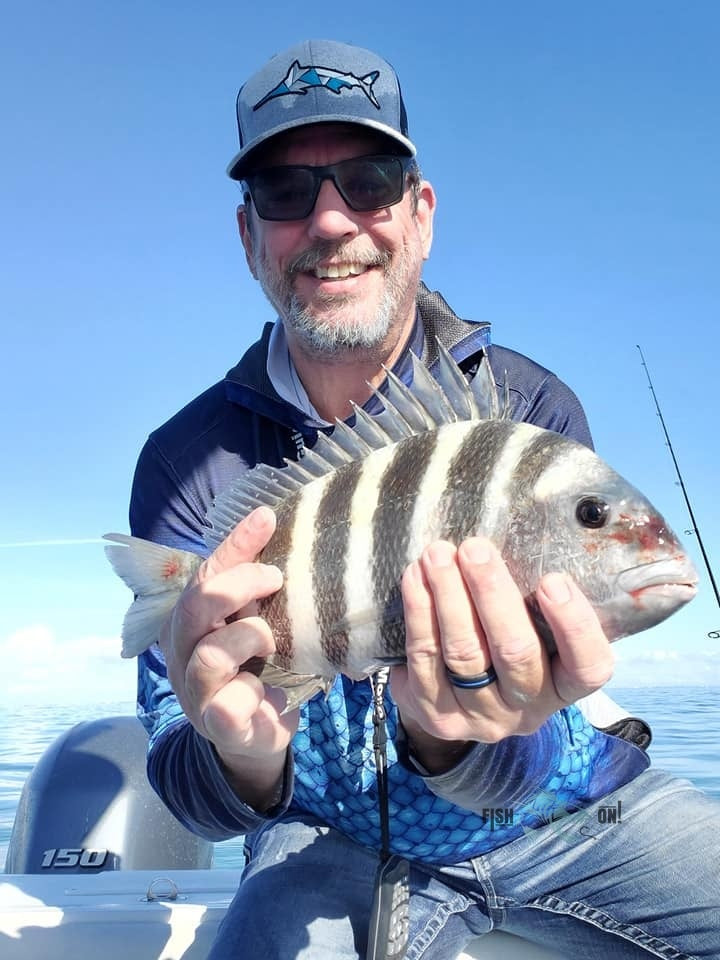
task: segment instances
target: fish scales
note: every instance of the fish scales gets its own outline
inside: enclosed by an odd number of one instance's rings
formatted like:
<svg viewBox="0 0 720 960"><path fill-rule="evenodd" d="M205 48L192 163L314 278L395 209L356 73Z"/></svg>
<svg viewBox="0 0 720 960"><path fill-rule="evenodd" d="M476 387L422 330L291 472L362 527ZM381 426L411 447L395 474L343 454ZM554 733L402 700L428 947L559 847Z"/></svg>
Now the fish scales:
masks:
<svg viewBox="0 0 720 960"><path fill-rule="evenodd" d="M279 556L272 548L265 548L260 557L263 562L272 562L279 566L284 575L285 583L280 593L285 593L288 617L292 638L293 656L291 670L301 673L316 673L320 664L324 672L336 672L333 666L326 660L317 641L311 650L303 639L309 637L318 638L320 634L316 605L311 599L313 595L313 573L310 561L315 532L315 519L318 506L332 474L308 483L294 495L297 500L293 517L292 550L284 557Z"/></svg>
<svg viewBox="0 0 720 960"><path fill-rule="evenodd" d="M548 527L548 517L543 503L534 497L534 492L539 481L549 466L553 467L566 458L568 445L559 434L539 430L528 425L521 425L528 438L514 472L510 473L506 496L514 508L508 513L509 525L506 534L503 552L508 568L525 594L529 591L529 585L536 583L542 573L546 538L553 533Z"/></svg>
<svg viewBox="0 0 720 960"><path fill-rule="evenodd" d="M311 565L313 580L313 595L320 632L319 636L323 656L340 671L346 666L349 640L347 632L342 626L347 614L347 599L345 587L345 568L352 529L350 519L351 501L363 468L363 461L357 461L337 470L330 478L319 504L315 519L315 533L311 556Z"/></svg>
<svg viewBox="0 0 720 960"><path fill-rule="evenodd" d="M439 432L435 430L421 434L398 443L392 458L381 478L378 502L372 518L372 581L375 605L378 610L378 651L385 656L397 657L403 654L405 635L399 580L403 570L411 559L409 549L412 533L412 525L423 479L431 462L437 446Z"/></svg>
<svg viewBox="0 0 720 960"><path fill-rule="evenodd" d="M476 424L470 421L459 421L439 427L437 431L437 440L433 456L427 466L424 474L419 480L419 490L415 503L414 512L409 523L411 534L408 546L407 556L412 559L418 558L426 545L443 536L445 518L442 494L448 490L448 470L460 446Z"/></svg>
<svg viewBox="0 0 720 960"><path fill-rule="evenodd" d="M352 641L349 648L346 669L347 675L356 678L365 674L380 650L378 638L378 622L382 612L377 603L372 572L376 543L373 533L372 519L376 513L383 493L381 480L396 453L397 445L393 444L374 451L363 460L356 488L351 499L350 520L352 534L349 539L348 552L344 569L344 585L349 624L352 630Z"/></svg>
<svg viewBox="0 0 720 960"><path fill-rule="evenodd" d="M496 420L477 422L469 432L449 464L441 508L444 520L438 536L457 544L469 536L482 532L489 536L496 535L497 501L497 487L499 483L505 486L515 473L525 445L517 445L517 425L507 421ZM497 545L502 545L502 538Z"/></svg>
<svg viewBox="0 0 720 960"><path fill-rule="evenodd" d="M288 606L287 590L283 589L268 597L258 601L259 614L271 625L276 646L275 660L277 665L287 670L292 669L294 651L293 636L293 627ZM293 552L293 538L295 527L295 519L299 498L298 493L294 493L279 505L276 513L277 519L276 530L270 543L265 549L266 558L265 562L275 564L285 573L286 560Z"/></svg>

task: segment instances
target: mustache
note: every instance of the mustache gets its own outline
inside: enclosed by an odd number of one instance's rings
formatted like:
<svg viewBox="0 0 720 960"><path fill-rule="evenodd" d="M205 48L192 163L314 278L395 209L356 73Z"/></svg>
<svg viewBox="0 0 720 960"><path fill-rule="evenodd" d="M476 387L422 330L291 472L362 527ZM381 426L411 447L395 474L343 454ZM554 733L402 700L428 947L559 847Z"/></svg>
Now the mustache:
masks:
<svg viewBox="0 0 720 960"><path fill-rule="evenodd" d="M333 258L346 262L356 263L368 267L387 267L391 261L390 252L376 249L370 250L354 250L350 244L340 244L328 241L320 241L299 254L289 262L286 272L290 275L312 271L326 260Z"/></svg>

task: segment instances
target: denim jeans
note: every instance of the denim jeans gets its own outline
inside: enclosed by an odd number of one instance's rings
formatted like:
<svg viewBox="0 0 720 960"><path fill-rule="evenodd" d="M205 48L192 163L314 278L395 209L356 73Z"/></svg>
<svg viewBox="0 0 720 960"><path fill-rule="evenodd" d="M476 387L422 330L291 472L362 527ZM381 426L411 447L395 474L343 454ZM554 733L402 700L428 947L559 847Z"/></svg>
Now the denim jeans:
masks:
<svg viewBox="0 0 720 960"><path fill-rule="evenodd" d="M595 805L533 831L490 853L449 867L412 862L408 960L452 960L476 937L498 928L550 947L575 960L663 958L720 958L720 805L683 781L651 768ZM368 919L378 855L313 819L289 815L249 837L249 860L238 892L222 924L208 960L357 960L365 957Z"/></svg>

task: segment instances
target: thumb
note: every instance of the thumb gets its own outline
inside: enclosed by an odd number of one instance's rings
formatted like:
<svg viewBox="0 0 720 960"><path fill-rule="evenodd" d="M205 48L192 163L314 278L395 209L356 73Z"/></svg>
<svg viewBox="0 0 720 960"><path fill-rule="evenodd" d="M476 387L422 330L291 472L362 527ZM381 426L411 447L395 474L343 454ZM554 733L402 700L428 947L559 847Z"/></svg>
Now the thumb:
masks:
<svg viewBox="0 0 720 960"><path fill-rule="evenodd" d="M276 527L276 516L269 507L262 506L255 509L236 525L227 537L201 565L196 574L196 582L200 583L240 563L252 562L271 539Z"/></svg>

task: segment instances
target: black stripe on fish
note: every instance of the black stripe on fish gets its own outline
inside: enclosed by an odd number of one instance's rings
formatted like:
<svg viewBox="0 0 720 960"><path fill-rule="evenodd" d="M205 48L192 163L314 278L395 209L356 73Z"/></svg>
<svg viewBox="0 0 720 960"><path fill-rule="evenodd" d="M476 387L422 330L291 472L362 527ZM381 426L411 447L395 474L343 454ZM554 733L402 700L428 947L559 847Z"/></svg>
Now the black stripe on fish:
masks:
<svg viewBox="0 0 720 960"><path fill-rule="evenodd" d="M310 559L316 618L320 629L320 638L323 656L341 671L346 662L349 642L347 632L337 625L344 623L347 612L347 599L345 593L344 579L347 561L349 539L351 535L350 513L353 495L363 468L364 461L357 461L344 466L331 475L318 506L314 522L314 534Z"/></svg>
<svg viewBox="0 0 720 960"><path fill-rule="evenodd" d="M502 452L516 429L516 425L509 421L480 421L467 435L452 459L447 474L445 491L441 506L441 514L446 516L440 537L458 545L465 539L477 533L479 527L488 532L491 516L483 516L482 508L479 512L476 504L483 499L485 492L489 487ZM470 509L470 500L475 502L474 508Z"/></svg>
<svg viewBox="0 0 720 960"><path fill-rule="evenodd" d="M433 430L400 442L380 481L380 496L373 518L372 576L374 597L379 610L380 649L390 658L404 654L405 633L399 579L409 559L407 553L412 532L411 524L422 481L437 446L438 430Z"/></svg>
<svg viewBox="0 0 720 960"><path fill-rule="evenodd" d="M294 651L293 646L293 630L288 608L287 587L283 586L281 590L267 598L259 601L259 613L267 622L272 630L276 646L276 652L272 658L276 665L291 671ZM293 535L299 498L296 494L291 496L276 508L277 522L276 530L270 542L262 552L260 559L263 563L274 564L280 568L285 576L287 560L293 550Z"/></svg>

